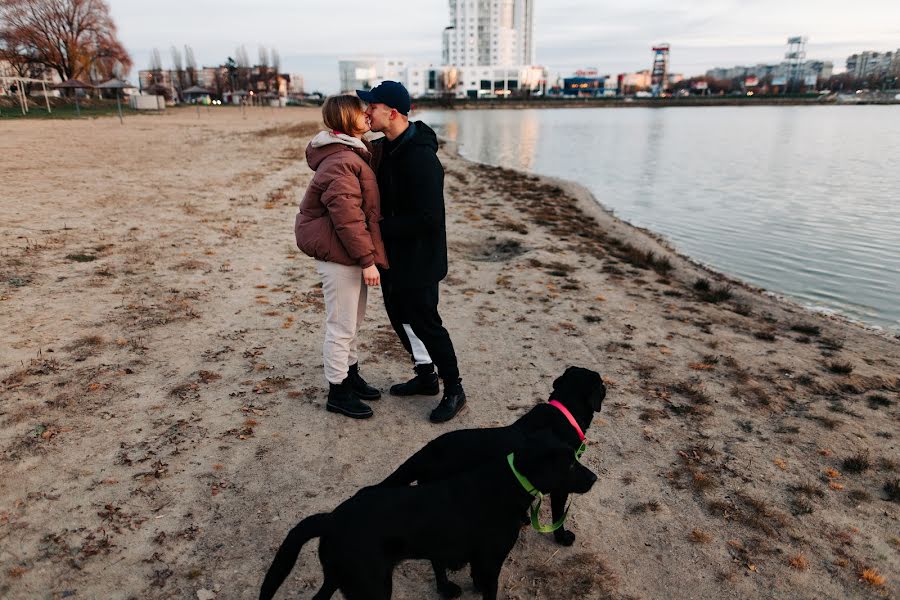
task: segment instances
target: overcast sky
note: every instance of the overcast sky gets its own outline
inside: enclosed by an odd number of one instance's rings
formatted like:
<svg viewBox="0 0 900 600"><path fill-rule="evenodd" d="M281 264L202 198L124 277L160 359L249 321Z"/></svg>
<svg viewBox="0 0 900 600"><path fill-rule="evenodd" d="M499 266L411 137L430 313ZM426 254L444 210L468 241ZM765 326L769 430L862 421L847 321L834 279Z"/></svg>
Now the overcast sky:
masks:
<svg viewBox="0 0 900 600"><path fill-rule="evenodd" d="M900 0L676 0L536 0L535 19L537 62L562 76L582 67L598 67L603 74L649 69L653 43L671 43L671 72L698 75L715 66L781 61L787 36L807 35L809 58L833 61L839 71L848 55L868 48L882 51L900 49ZM148 68L151 49L159 48L165 67L171 66L170 47L190 45L201 65L219 65L243 43L251 60L256 61L259 45L279 49L283 71L303 74L307 91L337 92L338 83L337 59L368 55L390 56L416 62L440 64L442 31L448 23L448 0L414 0L404 3L369 0L107 0L119 29L120 38L132 55L136 70Z"/></svg>

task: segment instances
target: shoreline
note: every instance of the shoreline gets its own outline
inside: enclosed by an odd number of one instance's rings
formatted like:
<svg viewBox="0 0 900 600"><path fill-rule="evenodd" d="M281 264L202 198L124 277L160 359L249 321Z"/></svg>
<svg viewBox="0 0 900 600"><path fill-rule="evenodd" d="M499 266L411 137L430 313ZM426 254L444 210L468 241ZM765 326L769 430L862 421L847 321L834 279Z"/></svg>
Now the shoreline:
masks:
<svg viewBox="0 0 900 600"><path fill-rule="evenodd" d="M511 600L590 598L625 600L672 597L760 599L787 596L888 598L900 594L900 376L900 346L881 336L735 286L666 249L664 242L619 220L569 183L473 163L443 149L450 273L441 286L441 313L456 347L470 410L441 427L427 422L437 397L381 398L370 421L352 421L323 409L327 392L322 367L323 299L313 261L297 252L292 221L311 174L303 159L305 146L318 129L319 110L196 113L189 108L120 126L117 119L0 123L0 156L41 168L0 170L0 186L28 193L0 200L0 326L7 342L0 359L0 537L0 595L13 599L49 596L251 599L286 532L303 517L331 509L363 487L379 481L429 440L451 429L506 425L549 396L553 380L572 364L601 372L609 392L587 435L591 443L582 461L601 477L590 494L575 498L567 526L578 536L572 548L559 548L547 536L524 530L501 573L501 596ZM411 377L411 365L387 321L378 288L372 289L360 342L363 376L381 390ZM394 599L438 598L428 563L408 560L394 571ZM305 547L283 593L311 596L323 580L313 542ZM467 570L450 576L475 598ZM84 145L107 148L103 156L78 153ZM114 172L105 164L108 154L119 157Z"/></svg>
<svg viewBox="0 0 900 600"><path fill-rule="evenodd" d="M823 106L900 105L900 101L892 96L849 100L843 100L833 95L828 96L786 97L770 96L766 97L722 96L675 98L576 98L500 99L416 99L413 104L413 110L470 110L570 108L658 108L739 106L743 107L764 106Z"/></svg>
<svg viewBox="0 0 900 600"><path fill-rule="evenodd" d="M636 225L616 214L614 210L604 205L588 187L574 180L488 163L483 163L463 156L458 143L439 136L440 141L448 152L473 165L494 167L542 180L561 187L580 200L581 208L590 215L596 207L603 215L653 242L656 248L676 257L711 277L728 282L750 293L772 299L782 303L791 308L797 308L826 319L831 319L885 338L890 341L900 343L900 330L894 330L855 319L834 309L824 307L820 309L805 305L790 296L748 282L735 275L728 273L678 250L674 247L665 235L647 228Z"/></svg>

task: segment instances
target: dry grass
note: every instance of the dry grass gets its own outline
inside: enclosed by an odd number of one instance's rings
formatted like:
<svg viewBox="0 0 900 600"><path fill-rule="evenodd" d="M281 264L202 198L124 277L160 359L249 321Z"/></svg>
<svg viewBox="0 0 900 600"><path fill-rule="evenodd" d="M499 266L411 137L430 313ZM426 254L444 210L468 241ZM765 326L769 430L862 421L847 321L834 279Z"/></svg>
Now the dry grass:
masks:
<svg viewBox="0 0 900 600"><path fill-rule="evenodd" d="M676 383L671 387L674 391L688 398L697 404L709 404L711 400L704 387L698 380L689 380Z"/></svg>
<svg viewBox="0 0 900 600"><path fill-rule="evenodd" d="M830 362L825 365L829 371L836 374L847 375L851 374L854 370L854 366L847 362Z"/></svg>
<svg viewBox="0 0 900 600"><path fill-rule="evenodd" d="M886 578L879 573L875 568L863 568L860 573L860 580L871 586L878 587L884 586L886 582Z"/></svg>
<svg viewBox="0 0 900 600"><path fill-rule="evenodd" d="M755 338L762 341L773 342L777 339L773 331L758 331L753 334Z"/></svg>
<svg viewBox="0 0 900 600"><path fill-rule="evenodd" d="M889 501L900 503L900 479L895 479L886 482L883 487L883 489L886 494Z"/></svg>
<svg viewBox="0 0 900 600"><path fill-rule="evenodd" d="M788 563L790 567L796 570L803 571L808 570L809 562L803 553L799 553L789 558Z"/></svg>
<svg viewBox="0 0 900 600"><path fill-rule="evenodd" d="M582 552L563 559L557 564L549 564L545 561L528 569L524 577L507 585L507 597L519 599L546 598L589 598L593 600L617 600L622 597L615 591L619 585L619 580L602 558L592 553Z"/></svg>
<svg viewBox="0 0 900 600"><path fill-rule="evenodd" d="M729 498L712 500L707 503L707 507L711 514L739 523L745 526L762 532L770 537L777 537L789 523L788 517L773 507L770 502L750 495L742 491L737 491Z"/></svg>
<svg viewBox="0 0 900 600"><path fill-rule="evenodd" d="M304 122L293 125L281 125L257 131L252 134L256 138L266 138L278 136L285 136L301 138L309 137L314 135L324 128L320 122Z"/></svg>
<svg viewBox="0 0 900 600"><path fill-rule="evenodd" d="M86 349L95 349L103 346L106 342L102 336L98 335L87 335L79 338L64 348L66 351L76 351Z"/></svg>
<svg viewBox="0 0 900 600"><path fill-rule="evenodd" d="M865 450L866 451L861 451L845 459L842 463L842 468L847 472L857 474L867 471L872 466L869 451Z"/></svg>
<svg viewBox="0 0 900 600"><path fill-rule="evenodd" d="M713 539L710 535L701 529L695 527L691 532L689 540L695 543L704 544L708 543Z"/></svg>
<svg viewBox="0 0 900 600"><path fill-rule="evenodd" d="M713 303L720 303L730 300L733 296L733 287L727 284L718 286L714 286L706 279L699 279L694 283L693 288L698 298L704 302Z"/></svg>
<svg viewBox="0 0 900 600"><path fill-rule="evenodd" d="M884 407L889 407L893 405L894 401L882 394L874 394L867 399L869 407L874 410L877 410Z"/></svg>
<svg viewBox="0 0 900 600"><path fill-rule="evenodd" d="M816 325L800 323L794 325L790 327L791 331L798 332L808 336L819 336L821 333L821 328Z"/></svg>

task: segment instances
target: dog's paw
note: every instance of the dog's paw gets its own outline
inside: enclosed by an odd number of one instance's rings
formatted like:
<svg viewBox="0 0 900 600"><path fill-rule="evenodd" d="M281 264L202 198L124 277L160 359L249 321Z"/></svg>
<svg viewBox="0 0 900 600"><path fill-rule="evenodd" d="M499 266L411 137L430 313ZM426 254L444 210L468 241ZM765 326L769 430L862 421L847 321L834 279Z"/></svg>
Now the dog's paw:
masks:
<svg viewBox="0 0 900 600"><path fill-rule="evenodd" d="M438 584L438 591L442 598L448 599L459 598L462 594L462 587L452 582L448 581L444 584Z"/></svg>
<svg viewBox="0 0 900 600"><path fill-rule="evenodd" d="M557 544L564 546L572 546L576 538L575 534L572 532L561 528L554 532L554 538Z"/></svg>

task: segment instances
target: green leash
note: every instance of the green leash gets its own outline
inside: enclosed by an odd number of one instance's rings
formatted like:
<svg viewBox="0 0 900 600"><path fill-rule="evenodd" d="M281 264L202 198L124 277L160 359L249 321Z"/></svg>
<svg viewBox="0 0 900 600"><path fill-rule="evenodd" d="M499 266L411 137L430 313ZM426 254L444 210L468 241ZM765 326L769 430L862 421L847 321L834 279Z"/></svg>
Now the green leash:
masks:
<svg viewBox="0 0 900 600"><path fill-rule="evenodd" d="M577 461L581 461L580 460L582 456L585 452L587 448L587 444L586 441L582 441L581 445L575 452L575 457Z"/></svg>
<svg viewBox="0 0 900 600"><path fill-rule="evenodd" d="M508 463L513 473L526 492L537 498L537 502L532 504L530 510L530 516L532 527L537 531L543 533L550 533L555 531L562 527L566 519L571 505L571 501L566 508L563 516L557 521L549 525L541 525L539 521L539 514L542 503L543 494L532 485L530 481L515 468L514 463L514 454L510 453L507 457ZM583 454L585 447L583 443L582 446L576 454L576 457L580 457L579 451Z"/></svg>

